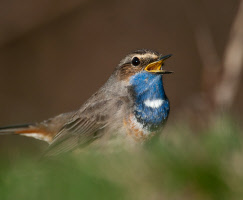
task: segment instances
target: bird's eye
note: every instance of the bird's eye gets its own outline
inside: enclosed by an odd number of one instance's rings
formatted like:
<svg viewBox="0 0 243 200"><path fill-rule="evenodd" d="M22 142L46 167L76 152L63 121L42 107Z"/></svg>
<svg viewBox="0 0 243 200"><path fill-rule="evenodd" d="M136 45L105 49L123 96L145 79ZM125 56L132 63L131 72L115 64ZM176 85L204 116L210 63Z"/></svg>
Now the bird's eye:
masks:
<svg viewBox="0 0 243 200"><path fill-rule="evenodd" d="M132 65L137 66L140 64L140 61L138 57L134 57L132 60Z"/></svg>

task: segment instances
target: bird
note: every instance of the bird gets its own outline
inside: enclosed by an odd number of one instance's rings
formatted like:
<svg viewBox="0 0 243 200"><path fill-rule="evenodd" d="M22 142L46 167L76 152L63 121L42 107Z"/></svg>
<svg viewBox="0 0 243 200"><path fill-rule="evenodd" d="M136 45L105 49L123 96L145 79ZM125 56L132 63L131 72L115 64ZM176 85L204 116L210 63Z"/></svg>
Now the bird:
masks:
<svg viewBox="0 0 243 200"><path fill-rule="evenodd" d="M78 148L82 148L93 143L104 145L113 141L121 141L130 145L143 144L150 140L154 136L160 134L168 118L170 110L170 104L165 92L163 84L163 75L173 73L163 69L165 60L171 57L171 54L167 55L163 55L155 51L146 49L141 49L132 52L126 55L115 68L113 72L105 84L86 101L78 110L58 115L47 120L37 123L0 127L0 135L19 135L31 137L48 142L49 146L45 154L47 156L56 156L63 153L73 151Z"/></svg>

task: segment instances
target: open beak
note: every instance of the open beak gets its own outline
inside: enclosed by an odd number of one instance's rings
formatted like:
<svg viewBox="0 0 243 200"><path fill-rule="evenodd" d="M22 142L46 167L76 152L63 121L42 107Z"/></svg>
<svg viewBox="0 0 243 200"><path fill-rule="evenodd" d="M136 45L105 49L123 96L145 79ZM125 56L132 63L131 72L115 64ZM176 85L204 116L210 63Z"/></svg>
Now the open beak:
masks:
<svg viewBox="0 0 243 200"><path fill-rule="evenodd" d="M173 71L169 71L165 70L162 69L162 65L166 59L170 58L173 55L171 54L167 55L166 55L159 58L160 59L147 65L144 70L148 71L147 72L159 74L168 74L173 73Z"/></svg>

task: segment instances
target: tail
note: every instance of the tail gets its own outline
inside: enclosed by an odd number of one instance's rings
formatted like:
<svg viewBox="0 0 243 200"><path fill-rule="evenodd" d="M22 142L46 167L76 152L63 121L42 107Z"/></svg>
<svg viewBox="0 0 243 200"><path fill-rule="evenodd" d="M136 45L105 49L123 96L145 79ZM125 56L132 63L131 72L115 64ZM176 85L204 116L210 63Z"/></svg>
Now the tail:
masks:
<svg viewBox="0 0 243 200"><path fill-rule="evenodd" d="M43 128L39 127L39 125L31 124L24 124L22 125L16 125L12 126L0 127L0 135L20 135L29 137L33 137L33 138L45 141L49 143L52 141L52 135Z"/></svg>

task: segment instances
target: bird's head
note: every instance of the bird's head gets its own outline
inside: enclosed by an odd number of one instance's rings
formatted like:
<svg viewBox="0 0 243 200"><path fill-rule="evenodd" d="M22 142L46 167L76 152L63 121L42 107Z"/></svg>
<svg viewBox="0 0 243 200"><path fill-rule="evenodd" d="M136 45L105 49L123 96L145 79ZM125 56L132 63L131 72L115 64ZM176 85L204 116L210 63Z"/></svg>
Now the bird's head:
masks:
<svg viewBox="0 0 243 200"><path fill-rule="evenodd" d="M161 126L168 116L169 110L169 101L165 93L162 79L162 75L173 73L170 71L164 70L163 67L165 60L172 56L170 55L162 55L154 51L150 50L138 50L129 54L122 60L118 66L115 71L115 77L119 80L118 83L121 83L127 87L120 87L119 92L126 88L128 93L133 101L131 101L133 104L133 112L137 121L145 127L149 128L156 129Z"/></svg>
<svg viewBox="0 0 243 200"><path fill-rule="evenodd" d="M147 50L143 49L144 50L138 50L133 52L129 54L123 59L122 59L120 63L116 69L116 74L120 80L127 81L129 81L130 78L138 73L148 73L160 75L164 74L168 74L172 73L172 71L168 71L163 69L163 67L165 60L172 56L171 55L171 54L165 56L151 50Z"/></svg>

